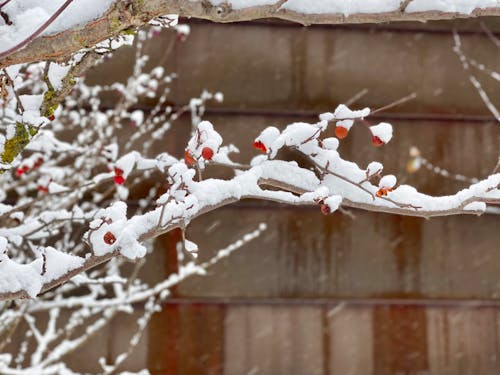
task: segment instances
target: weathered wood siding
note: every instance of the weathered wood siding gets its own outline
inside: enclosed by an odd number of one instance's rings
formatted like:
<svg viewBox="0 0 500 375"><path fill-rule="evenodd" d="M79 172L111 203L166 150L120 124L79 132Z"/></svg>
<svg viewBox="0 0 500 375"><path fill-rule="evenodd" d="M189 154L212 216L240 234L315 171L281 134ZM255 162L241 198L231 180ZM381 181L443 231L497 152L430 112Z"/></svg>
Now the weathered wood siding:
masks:
<svg viewBox="0 0 500 375"><path fill-rule="evenodd" d="M212 268L207 276L190 278L173 290L173 297L155 317L137 352L124 366L130 370L148 366L152 374L342 374L454 374L500 374L500 324L500 215L485 215L481 218L464 216L427 220L353 211L356 220L339 213L325 218L314 208L294 208L252 202L237 204L209 214L190 224L187 236L200 245L200 262L265 221L269 225L266 233ZM387 171L431 194L449 194L465 185L425 172L410 175L404 171L410 146L419 146L424 156L448 170L482 178L495 167L500 148L500 126L494 121L470 83L453 51L452 27L462 30L464 49L472 57L494 69L500 68L500 52L482 32L477 19L459 23L402 24L373 27L311 27L271 23L224 25L193 22L191 36L182 44L166 33L148 47L154 65L159 62L179 74L172 91L172 104L182 104L205 89L224 92L224 104L210 106L207 116L228 141L241 148L237 160L246 161L255 153L249 143L267 125L283 126L294 121L312 121L318 112L329 110L364 89L369 91L355 105L379 108L414 91L418 98L384 114L395 126L395 139L381 150L371 147L366 129L356 127L340 147L344 156L364 165L373 159L383 162ZM180 236L174 232L160 239L145 271L150 279L160 278L176 269L175 245ZM129 319L119 319L108 329L96 352L110 356L124 350L125 336L134 328ZM95 80L113 80L124 76L134 55L125 49L96 71ZM181 155L190 127L185 117L155 146ZM477 74L494 103L500 106L500 86L483 74ZM500 31L499 20L484 20L495 33ZM227 171L212 169L213 176L227 176Z"/></svg>

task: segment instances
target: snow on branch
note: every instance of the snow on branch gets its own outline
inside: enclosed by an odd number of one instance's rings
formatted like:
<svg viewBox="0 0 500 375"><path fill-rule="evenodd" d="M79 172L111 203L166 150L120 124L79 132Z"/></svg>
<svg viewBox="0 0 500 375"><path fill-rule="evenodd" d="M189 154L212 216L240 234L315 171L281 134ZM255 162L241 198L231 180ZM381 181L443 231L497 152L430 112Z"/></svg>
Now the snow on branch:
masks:
<svg viewBox="0 0 500 375"><path fill-rule="evenodd" d="M10 66L2 71L1 89L3 137L0 141L3 158L0 197L0 349L6 346L20 325L27 327L16 356L0 355L0 372L5 374L36 373L52 374L71 373L64 363L63 357L79 348L120 313L131 313L139 303L144 308L127 350L115 358L101 359L100 364L104 373L115 373L135 348L151 316L168 296L171 287L191 276L203 276L209 268L260 235L266 229L265 223L207 259L204 244L196 244L190 236L189 225L200 216L226 205L247 199L317 207L318 214L330 215L349 207L371 211L428 218L456 214L482 214L487 209L494 210L500 202L500 162L490 175L467 182L469 186L449 196L432 196L421 193L414 187L398 183L399 171L385 171L383 165L375 160L361 166L342 157L338 144L350 141L350 133L355 125L365 131L367 144L382 148L398 135L389 122L373 123L370 115L413 98L413 94L380 109L352 108L341 104L312 123L294 122L283 128L269 126L254 139L244 140L249 147L253 145L256 156L239 164L232 159L238 148L226 142L217 125L202 119L206 106L223 100L222 93L201 92L199 97L175 106L171 105L170 87L176 76L159 66L146 69L148 58L144 53L144 41L155 36L162 26L169 25L184 37L189 29L176 24L176 17L161 17L149 30L139 30L135 36L120 36L83 50L66 63L41 63ZM132 74L125 83L89 86L80 73L120 46L133 41L137 52ZM174 229L182 231L177 248L178 270L162 280L149 284L142 279L141 271L155 238ZM184 114L190 115L192 131L188 139L176 139L185 147L182 155L171 155L164 149L170 127ZM211 178L213 167L225 168L230 172L227 178ZM155 98L156 105L148 112L137 105L141 100ZM107 95L115 98L112 108L103 109L101 99ZM283 150L291 150L292 160L282 160Z"/></svg>
<svg viewBox="0 0 500 375"><path fill-rule="evenodd" d="M223 139L210 122L201 121L187 144L184 162L171 160L166 163L161 159L144 159L135 151L125 155L115 162L115 182L120 186L134 169L143 170L155 168L166 174L169 189L156 200L156 208L139 215L127 216L127 203L119 201L92 214L93 219L84 237L91 249L91 255L87 259L61 254L50 248L42 249L43 261L39 259L25 265L17 264L4 255L0 266L3 270L0 280L0 298L31 297L69 279L78 272L86 271L111 258L118 256L133 260L144 257L147 252L142 243L175 228L185 229L192 220L205 213L243 199L258 199L294 205L320 205L324 214L334 213L340 205L374 211L429 218L429 217L459 214L482 214L488 204L500 204L500 173L496 173L450 196L435 197L424 194L407 185L398 185L394 175L383 175L383 166L375 161L364 168L343 159L337 151L338 138L319 138L333 123L345 125L346 121L358 121L369 115L370 109L352 111L341 104L334 113L322 114L318 123L292 123L282 131L272 127L266 128L254 142L254 146L265 154L252 159L249 169L239 172L230 180L202 179L201 171L215 159L228 158L221 146ZM393 129L387 122L369 127L373 145L378 147L390 141ZM308 159L315 172L292 161L275 160L277 153L282 148L294 149ZM15 240L20 234L26 236L26 231L35 226L34 232L44 234L41 227L28 222L4 233ZM78 220L81 216L63 212L50 215L44 222L67 219ZM65 264L54 270L52 264ZM7 251L7 241L5 239L3 252Z"/></svg>
<svg viewBox="0 0 500 375"><path fill-rule="evenodd" d="M37 14L42 20L58 14L52 2L40 2L36 8L32 9L17 5L14 0L3 7L2 11L11 22L0 26L0 36L4 32L5 37L0 39L4 56L0 50L0 69L13 64L51 59L64 59L84 47L90 47L101 41L144 25L154 18L169 14L176 14L180 16L207 19L218 22L232 22L266 18L278 18L305 24L361 23L412 20L452 19L459 17L492 16L500 15L500 3L496 0L433 1L421 0L356 0L350 1L332 0L159 0L104 1L74 0L57 20L46 31L46 35L31 38L39 26L33 14ZM14 47L20 43L17 39L12 40L6 35L26 36L30 42L27 46L19 50Z"/></svg>

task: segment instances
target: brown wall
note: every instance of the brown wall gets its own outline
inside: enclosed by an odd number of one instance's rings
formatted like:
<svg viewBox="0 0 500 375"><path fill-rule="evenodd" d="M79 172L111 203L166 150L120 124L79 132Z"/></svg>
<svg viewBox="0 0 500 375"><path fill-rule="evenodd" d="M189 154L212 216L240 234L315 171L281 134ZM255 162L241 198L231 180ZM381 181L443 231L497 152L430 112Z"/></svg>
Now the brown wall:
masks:
<svg viewBox="0 0 500 375"><path fill-rule="evenodd" d="M200 262L265 221L269 228L263 235L212 268L207 276L191 278L175 288L163 311L156 315L136 354L124 367L131 370L147 365L153 374L453 374L494 374L500 372L498 347L500 291L500 215L462 216L426 220L354 211L355 219L340 213L325 218L314 208L295 208L245 202L210 213L191 224L187 236L200 245ZM468 81L453 51L451 28L461 29L466 53L498 71L500 52L485 35L476 19L458 23L405 24L352 27L310 27L275 23L226 25L193 22L191 36L182 44L166 32L149 47L153 63L163 62L168 70L179 73L172 94L172 103L182 104L205 88L225 93L224 104L211 106L207 116L228 141L242 149L238 160L246 161L256 152L249 147L252 139L267 125L283 126L295 121L314 121L315 114L330 109L365 88L369 91L356 105L377 108L415 91L418 98L384 114L395 126L395 139L381 150L371 147L366 129L355 128L341 147L344 156L364 165L373 159L383 162L388 172L430 194L450 194L465 185L422 171L412 175L404 171L410 146L418 146L429 160L451 171L479 177L487 175L495 166L500 148L500 130ZM176 269L175 243L180 237L175 233L161 238L144 271L157 278ZM125 49L96 71L96 81L122 77L134 55ZM101 353L118 353L133 325L121 318L111 326ZM168 134L168 150L181 156L189 130L188 118L183 118ZM493 102L500 106L499 84L477 73ZM500 32L500 21L488 18L486 22L494 32ZM227 176L227 172L215 169L209 172L214 176ZM163 139L155 146L158 152L166 146Z"/></svg>

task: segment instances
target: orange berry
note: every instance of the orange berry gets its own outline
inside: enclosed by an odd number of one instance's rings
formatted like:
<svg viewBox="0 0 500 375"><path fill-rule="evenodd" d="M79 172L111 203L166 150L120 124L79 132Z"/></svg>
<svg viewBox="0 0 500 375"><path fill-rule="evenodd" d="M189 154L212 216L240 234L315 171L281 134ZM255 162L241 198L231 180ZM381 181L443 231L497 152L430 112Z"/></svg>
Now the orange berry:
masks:
<svg viewBox="0 0 500 375"><path fill-rule="evenodd" d="M385 144L378 136L372 136L372 143L375 147L379 147Z"/></svg>
<svg viewBox="0 0 500 375"><path fill-rule="evenodd" d="M196 161L193 157L188 150L185 150L184 157L185 163L188 165L193 165L197 162Z"/></svg>
<svg viewBox="0 0 500 375"><path fill-rule="evenodd" d="M347 137L348 133L348 129L342 126L337 126L335 129L335 134L338 139L343 139Z"/></svg>
<svg viewBox="0 0 500 375"><path fill-rule="evenodd" d="M211 160L214 154L214 151L209 147L204 147L202 150L202 157L206 160Z"/></svg>
<svg viewBox="0 0 500 375"><path fill-rule="evenodd" d="M103 239L106 244L111 245L116 242L116 238L114 234L110 232L106 232L103 238Z"/></svg>
<svg viewBox="0 0 500 375"><path fill-rule="evenodd" d="M259 150L264 153L268 152L264 144L260 141L256 141L253 143L253 147Z"/></svg>
<svg viewBox="0 0 500 375"><path fill-rule="evenodd" d="M376 196L379 197L386 196L387 194L387 189L385 188L381 188L376 192Z"/></svg>

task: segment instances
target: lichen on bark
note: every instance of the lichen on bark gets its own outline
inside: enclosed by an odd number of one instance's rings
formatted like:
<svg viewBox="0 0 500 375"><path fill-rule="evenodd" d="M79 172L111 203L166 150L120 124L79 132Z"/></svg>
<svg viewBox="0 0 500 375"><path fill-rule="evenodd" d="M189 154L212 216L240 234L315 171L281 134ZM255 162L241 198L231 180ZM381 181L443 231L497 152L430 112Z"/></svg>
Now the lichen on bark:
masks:
<svg viewBox="0 0 500 375"><path fill-rule="evenodd" d="M13 137L5 140L4 149L1 155L2 162L6 164L8 163L10 164L22 151L33 137L38 132L38 128L34 126L29 124L25 124L21 122L16 122L15 129L15 133ZM6 170L0 170L0 173L2 173Z"/></svg>

